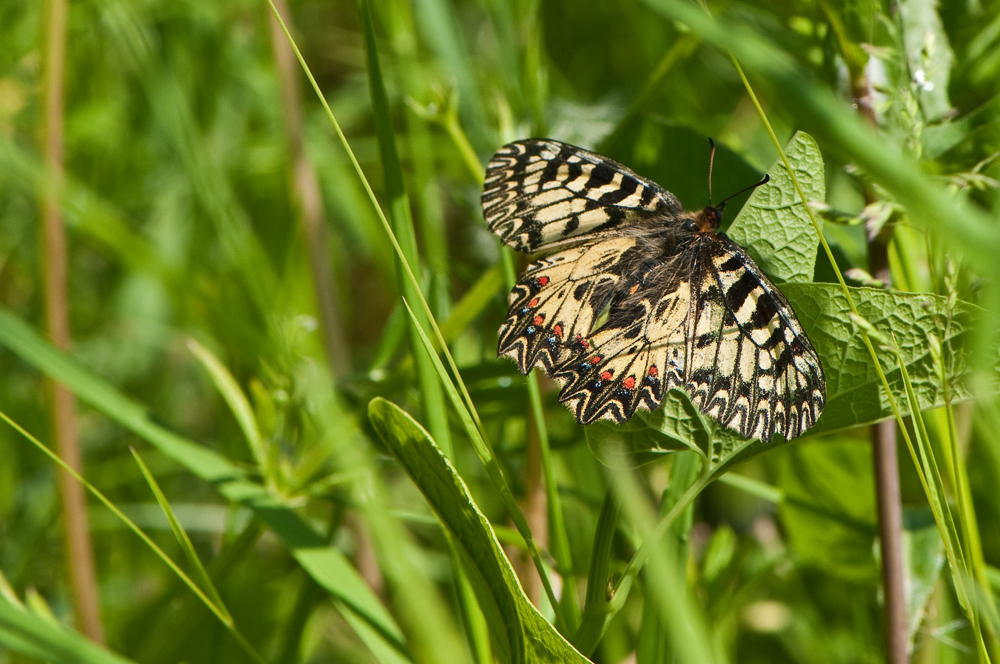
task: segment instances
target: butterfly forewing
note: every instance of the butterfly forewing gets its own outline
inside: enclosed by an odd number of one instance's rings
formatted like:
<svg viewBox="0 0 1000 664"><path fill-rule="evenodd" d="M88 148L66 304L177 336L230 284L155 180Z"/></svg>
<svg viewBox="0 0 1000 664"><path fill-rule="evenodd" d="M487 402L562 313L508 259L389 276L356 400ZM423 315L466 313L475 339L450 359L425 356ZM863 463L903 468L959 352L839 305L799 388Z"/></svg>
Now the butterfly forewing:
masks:
<svg viewBox="0 0 1000 664"><path fill-rule="evenodd" d="M576 147L549 140L530 139L507 144L496 153L487 167L482 202L485 218L492 231L512 248L530 253L545 249L549 245L574 239L585 240L588 235L624 226L649 215L676 216L683 208L673 195L614 161Z"/></svg>
<svg viewBox="0 0 1000 664"><path fill-rule="evenodd" d="M785 298L742 249L723 234L682 226L685 217L675 198L608 159L552 141L526 141L505 146L491 162L487 191L494 205L485 209L492 228L510 245L533 250L556 244L579 231L576 245L532 264L510 294L508 319L500 331L500 354L516 359L522 374L539 365L560 384L559 398L584 425L602 418L623 423L638 409L657 409L669 388L683 388L701 411L745 436L769 441L776 433L792 439L816 423L825 403L825 381L819 359ZM565 218L545 207L559 206L543 196L539 210L532 207L539 192L565 189L588 201L610 200L609 189L591 191L560 171L575 158L595 166L614 166L621 178L601 177L600 181L622 182L633 177L661 202L636 208L608 227L598 223L565 231Z"/></svg>

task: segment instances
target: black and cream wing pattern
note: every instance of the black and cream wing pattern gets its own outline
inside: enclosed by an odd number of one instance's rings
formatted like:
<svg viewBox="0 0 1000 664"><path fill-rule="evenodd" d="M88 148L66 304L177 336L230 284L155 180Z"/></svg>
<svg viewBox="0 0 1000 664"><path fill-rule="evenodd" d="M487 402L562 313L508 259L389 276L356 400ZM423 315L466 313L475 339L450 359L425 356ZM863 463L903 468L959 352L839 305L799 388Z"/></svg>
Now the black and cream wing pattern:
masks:
<svg viewBox="0 0 1000 664"><path fill-rule="evenodd" d="M671 387L683 389L700 411L746 437L769 441L778 433L788 439L801 435L817 421L827 398L821 362L786 299L741 247L718 231L722 206L687 213L674 195L608 158L553 140L527 139L503 146L488 164L482 201L486 222L505 244L523 252L547 254L529 266L509 295L509 314L499 333L499 354L514 359L523 374L538 366L560 384L559 398L583 425L602 419L624 422L638 409L656 410Z"/></svg>

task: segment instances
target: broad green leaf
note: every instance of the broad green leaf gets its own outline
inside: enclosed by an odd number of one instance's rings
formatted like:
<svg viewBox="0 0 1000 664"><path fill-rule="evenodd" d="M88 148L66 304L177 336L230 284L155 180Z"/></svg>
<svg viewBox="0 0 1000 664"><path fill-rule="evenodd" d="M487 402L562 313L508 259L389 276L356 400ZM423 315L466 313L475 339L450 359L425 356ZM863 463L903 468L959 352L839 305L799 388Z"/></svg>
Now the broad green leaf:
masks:
<svg viewBox="0 0 1000 664"><path fill-rule="evenodd" d="M55 622L37 615L14 603L4 594L0 593L0 652L6 650L39 660L72 664L125 664L132 661L98 646L82 635Z"/></svg>
<svg viewBox="0 0 1000 664"><path fill-rule="evenodd" d="M665 452L689 449L707 450L708 433L696 408L685 393L677 389L668 391L660 408L653 412L639 411L634 417L622 424L613 424L602 420L584 428L588 444L592 451L606 466L619 459L622 446L627 450L635 463L651 462Z"/></svg>
<svg viewBox="0 0 1000 664"><path fill-rule="evenodd" d="M789 284L782 288L792 303L822 361L827 381L827 404L812 433L820 433L865 424L891 417L892 411L857 325L851 320L846 300L839 288L826 284ZM914 386L920 409L925 410L944 405L943 385L929 348L938 342L945 351L946 375L953 401L968 397L959 380L967 368L963 343L973 306L959 302L955 311L950 311L946 298L930 294L895 292L865 288L851 288L850 292L860 315L885 337L895 337ZM901 394L903 387L894 352L875 346L880 361L895 395Z"/></svg>
<svg viewBox="0 0 1000 664"><path fill-rule="evenodd" d="M213 485L227 500L247 506L272 529L310 576L337 600L338 604L370 624L380 640L401 653L408 652L400 630L382 603L343 554L326 543L326 538L293 510L270 494L265 488L247 479L244 472L224 457L154 422L144 407L123 395L115 388L45 341L23 322L5 309L0 308L0 343L56 381L68 387L77 397L142 438L196 476Z"/></svg>
<svg viewBox="0 0 1000 664"><path fill-rule="evenodd" d="M824 433L870 423L893 416L857 324L851 319L848 304L839 286L828 284L787 284L782 287L821 358L827 382L827 405L810 433ZM949 313L946 299L935 295L852 288L851 294L862 317L885 337L896 335L922 411L944 405L942 385L930 351L933 342L946 349L946 373L953 401L967 397L959 382L966 365L962 341L969 322L970 305L960 303L957 311ZM651 435L638 421L621 425L597 424L586 428L589 445L599 453L613 435L631 452L643 455L697 447L708 455L714 472L729 464L775 447L778 443L767 444L747 440L697 412L684 392L674 389L667 395L661 408L652 413L640 412L637 417L654 431ZM878 357L896 394L903 388L894 353L876 346Z"/></svg>
<svg viewBox="0 0 1000 664"><path fill-rule="evenodd" d="M755 189L726 233L731 239L745 248L749 254L763 271L778 282L808 282L812 280L817 254L819 239L804 204L799 197L783 161L779 157L767 172L771 181ZM822 156L813 138L804 132L797 132L784 149L807 201L826 201L825 172Z"/></svg>
<svg viewBox="0 0 1000 664"><path fill-rule="evenodd" d="M467 556L467 571L491 630L494 646L500 659L514 663L587 662L544 618L527 598L487 519L477 507L463 481L426 431L404 411L394 404L377 397L369 405L369 415L374 428L420 490L449 532L458 548Z"/></svg>

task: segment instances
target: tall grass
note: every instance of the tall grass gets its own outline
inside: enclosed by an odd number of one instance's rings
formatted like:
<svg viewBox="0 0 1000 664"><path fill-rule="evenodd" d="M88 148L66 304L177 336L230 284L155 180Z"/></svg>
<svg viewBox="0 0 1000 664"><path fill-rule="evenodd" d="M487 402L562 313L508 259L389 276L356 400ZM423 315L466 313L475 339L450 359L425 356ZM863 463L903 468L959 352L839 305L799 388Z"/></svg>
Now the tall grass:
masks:
<svg viewBox="0 0 1000 664"><path fill-rule="evenodd" d="M52 488L58 467L13 427L0 433L0 658L6 661L620 662L857 662L886 658L868 428L891 416L899 430L907 641L913 662L997 661L997 498L997 331L1000 327L996 73L1000 4L901 2L892 7L806 3L699 5L661 0L627 3L412 1L291 3L279 34L270 3L100 2L69 4L65 184L55 189L37 140L41 9L23 1L0 11L0 410L47 445L52 441L42 377L67 385L79 401L85 477L126 520L90 500L100 606L109 651L98 650L72 630L74 601ZM720 143L714 190L737 190L756 172L795 173L780 192L826 200L772 215L753 197L732 230L781 284L821 353L831 402L812 436L766 445L735 438L700 418L679 393L659 412L620 427L576 425L547 380L496 359L496 331L506 314L506 290L525 263L486 231L478 205L484 163L503 141L544 134L603 151L670 189L691 209L707 203L707 135ZM38 199L58 200L69 235L71 351L61 353L43 340ZM864 224L892 223L888 256L896 292L867 288ZM320 233L305 218L302 172L314 171L328 226ZM271 34L293 46L300 69L279 64ZM301 138L287 130L288 98L301 100ZM853 100L843 83L865 78L872 99ZM877 127L866 127L851 104L871 101ZM776 241L794 226L807 240Z"/></svg>

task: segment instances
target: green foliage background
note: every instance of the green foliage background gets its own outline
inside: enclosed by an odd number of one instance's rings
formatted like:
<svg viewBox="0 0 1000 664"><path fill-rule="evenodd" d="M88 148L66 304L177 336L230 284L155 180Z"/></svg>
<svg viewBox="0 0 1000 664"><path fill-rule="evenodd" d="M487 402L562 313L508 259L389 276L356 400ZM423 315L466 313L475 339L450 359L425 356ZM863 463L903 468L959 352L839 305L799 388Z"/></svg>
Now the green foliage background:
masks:
<svg viewBox="0 0 1000 664"><path fill-rule="evenodd" d="M412 323L403 294L429 340L436 337L332 122L298 67L289 77L276 62L271 6L255 1L80 0L70 4L65 106L66 187L58 194L69 236L69 305L74 346L68 358L45 344L39 201L50 185L39 150L44 3L0 3L0 410L48 445L53 440L46 374L70 386L78 396L86 478L150 536L224 611L213 614L154 552L96 499L89 506L108 648L132 662L401 662L576 661L621 662L634 653L638 662L876 662L884 657L869 423L893 413L861 334L867 330L902 412L926 411L904 425L942 469L928 489L901 438L909 616L914 662L995 661L1000 653L992 580L1000 579L1000 446L996 380L1000 235L998 227L1000 4L994 0L867 2L780 1L695 4L681 1L372 0L367 34L364 3L292 1L288 26L395 232L453 356L481 423L468 411ZM854 318L804 207L772 215L768 203L797 200L789 180L756 193L731 230L791 297L842 397L810 435L788 444L747 443L708 426L678 394L664 410L621 427L578 427L545 380L525 379L495 352L510 276L526 262L500 251L478 208L483 164L504 141L546 135L603 152L672 190L691 209L707 204L708 135L718 143L713 189L718 199L769 171L784 176L777 149L727 50L741 63L781 146L787 147L821 218L826 240L864 320ZM121 661L74 634L54 464L16 430L2 424L0 438L0 661ZM320 315L287 125L283 80L299 95L305 158L319 180L334 308L344 351L330 361L330 322ZM868 288L865 220L889 223L893 294ZM659 512L673 523L640 574L628 566ZM135 447L191 543L176 538L129 446ZM550 603L527 552L534 544L559 606ZM878 132L867 132L856 107L870 93ZM942 504L956 525L941 538ZM815 138L793 151L800 129ZM729 202L730 219L750 196ZM185 553L205 564L208 583Z"/></svg>

